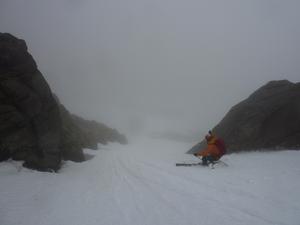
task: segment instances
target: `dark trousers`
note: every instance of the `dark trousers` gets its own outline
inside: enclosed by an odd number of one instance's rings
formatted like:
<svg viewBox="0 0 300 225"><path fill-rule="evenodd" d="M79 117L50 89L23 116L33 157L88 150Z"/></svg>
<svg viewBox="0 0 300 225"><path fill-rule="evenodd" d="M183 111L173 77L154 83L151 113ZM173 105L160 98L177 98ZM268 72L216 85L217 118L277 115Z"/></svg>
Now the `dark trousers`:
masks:
<svg viewBox="0 0 300 225"><path fill-rule="evenodd" d="M202 161L203 165L208 165L210 163L214 163L215 160L214 159L212 156L208 155L209 156L204 156L202 157Z"/></svg>

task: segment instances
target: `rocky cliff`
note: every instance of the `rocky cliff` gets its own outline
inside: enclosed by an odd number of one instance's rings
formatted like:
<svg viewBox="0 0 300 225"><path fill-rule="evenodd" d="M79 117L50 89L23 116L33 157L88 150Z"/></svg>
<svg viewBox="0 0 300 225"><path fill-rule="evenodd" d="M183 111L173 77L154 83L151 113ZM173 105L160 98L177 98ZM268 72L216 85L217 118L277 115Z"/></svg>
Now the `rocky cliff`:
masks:
<svg viewBox="0 0 300 225"><path fill-rule="evenodd" d="M25 41L6 33L0 33L0 161L10 158L17 160L24 160L24 166L42 171L57 170L60 168L61 160L84 161L84 156L82 150L84 148L96 148L98 142L105 143L108 141L118 141L122 143L126 143L126 137L114 130L94 121L88 121L80 118L69 113L67 109L54 97L49 86L41 73L38 69L33 57L28 53Z"/></svg>
<svg viewBox="0 0 300 225"><path fill-rule="evenodd" d="M92 120L86 120L78 116L72 114L72 118L75 124L85 133L88 138L87 146L92 149L98 148L96 147L97 143L106 144L109 142L117 142L121 144L127 144L128 142L126 136L120 133L115 129L113 129L109 127L102 123L97 122Z"/></svg>
<svg viewBox="0 0 300 225"><path fill-rule="evenodd" d="M16 159L25 160L25 166L45 170L49 168L56 170L60 167L61 155L59 146L61 139L61 120L58 107L52 95L50 88L40 72L32 56L28 53L25 41L16 38L9 34L5 34L0 33L0 138L0 143L1 149L0 158L5 159L9 157Z"/></svg>
<svg viewBox="0 0 300 225"><path fill-rule="evenodd" d="M116 130L109 127L101 123L94 121L86 120L80 117L70 113L59 101L57 97L55 97L58 104L62 120L62 138L61 145L62 155L64 159L66 159L79 162L84 160L84 156L82 150L83 148L87 148L96 150L98 143L105 144L109 142L118 142L122 144L127 144L127 140L125 136L121 134Z"/></svg>
<svg viewBox="0 0 300 225"><path fill-rule="evenodd" d="M217 126L212 131L224 139L227 145L229 152L234 152L250 150L265 150L288 149L300 149L300 83L292 83L286 80L279 81L271 81L256 91L245 100L234 106ZM205 142L203 141L192 148L188 153L192 153L205 146Z"/></svg>

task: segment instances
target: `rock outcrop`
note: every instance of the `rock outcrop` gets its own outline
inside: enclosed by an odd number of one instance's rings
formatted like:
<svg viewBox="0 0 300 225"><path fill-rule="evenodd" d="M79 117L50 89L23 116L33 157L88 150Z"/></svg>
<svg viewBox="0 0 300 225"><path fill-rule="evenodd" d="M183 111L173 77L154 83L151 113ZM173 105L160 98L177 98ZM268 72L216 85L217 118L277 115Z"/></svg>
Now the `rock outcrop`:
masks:
<svg viewBox="0 0 300 225"><path fill-rule="evenodd" d="M82 149L87 148L96 150L98 147L98 143L106 144L109 142L118 142L122 144L127 144L127 140L125 136L121 134L116 130L109 127L101 123L94 121L86 120L80 117L70 113L59 101L58 97L55 97L57 102L59 106L62 122L62 140L61 145L62 155L64 160L70 160L74 161L79 162L84 160L84 155Z"/></svg>
<svg viewBox="0 0 300 225"><path fill-rule="evenodd" d="M83 143L87 143L86 147L93 149L97 148L97 143L106 144L109 142L117 142L121 144L127 144L127 139L125 135L121 134L115 129L110 128L104 124L94 121L86 120L78 116L74 115L72 115L73 120L76 125L86 134L86 137L88 137L87 142Z"/></svg>
<svg viewBox="0 0 300 225"><path fill-rule="evenodd" d="M43 171L55 171L59 169L61 164L61 159L75 161L79 162L84 160L83 148L97 148L97 143L105 143L109 141L117 141L123 144L127 142L126 137L118 133L117 131L97 122L85 120L77 116L70 114L67 110L52 93L45 79L38 69L33 57L28 53L25 41L6 33L0 33L0 161L11 158L15 160L24 160L24 166Z"/></svg>
<svg viewBox="0 0 300 225"><path fill-rule="evenodd" d="M25 166L42 170L46 170L50 169L57 170L59 167L61 159L60 145L61 137L61 121L58 107L52 95L50 88L40 72L32 56L28 53L25 41L18 39L11 35L6 33L0 33L0 139L0 143L1 151L0 156L1 160L11 157L15 159L25 160Z"/></svg>
<svg viewBox="0 0 300 225"><path fill-rule="evenodd" d="M245 100L234 106L227 114L224 118L212 131L225 140L229 152L235 152L253 150L267 150L290 149L300 149L300 83L292 83L286 80L279 81L271 81L256 91ZM205 146L205 142L203 141L192 148L188 153L192 153Z"/></svg>
<svg viewBox="0 0 300 225"><path fill-rule="evenodd" d="M86 135L74 122L71 115L67 109L61 104L56 96L55 97L55 98L59 107L60 114L62 123L62 130L61 134L62 136L60 146L61 151L63 159L65 160L69 160L77 162L80 162L85 160L83 150L84 147L89 147L86 143L88 139Z"/></svg>

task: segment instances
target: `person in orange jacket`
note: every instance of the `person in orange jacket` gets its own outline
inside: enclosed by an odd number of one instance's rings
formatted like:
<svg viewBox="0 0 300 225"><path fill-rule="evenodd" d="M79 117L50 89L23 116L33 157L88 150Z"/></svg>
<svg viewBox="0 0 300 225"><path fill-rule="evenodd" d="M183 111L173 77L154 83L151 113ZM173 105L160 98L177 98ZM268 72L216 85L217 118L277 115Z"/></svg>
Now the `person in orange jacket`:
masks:
<svg viewBox="0 0 300 225"><path fill-rule="evenodd" d="M213 163L221 158L226 152L226 148L224 142L221 138L217 138L211 131L208 132L210 133L206 135L205 138L207 142L207 148L203 149L196 153L194 153L194 156L198 157L202 157L202 161L203 165L207 165L211 163L213 164Z"/></svg>

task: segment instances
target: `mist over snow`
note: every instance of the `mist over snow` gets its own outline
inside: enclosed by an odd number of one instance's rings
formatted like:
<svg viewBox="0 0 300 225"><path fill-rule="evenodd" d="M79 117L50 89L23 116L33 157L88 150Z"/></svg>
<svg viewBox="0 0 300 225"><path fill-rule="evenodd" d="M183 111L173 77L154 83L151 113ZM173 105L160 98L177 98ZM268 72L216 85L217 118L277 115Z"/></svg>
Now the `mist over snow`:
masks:
<svg viewBox="0 0 300 225"><path fill-rule="evenodd" d="M253 91L270 80L285 79L295 82L299 81L300 35L299 1L260 0L246 1L231 0L227 1L216 0L212 1L146 0L89 0L85 1L57 0L51 1L25 0L0 0L0 32L8 32L26 40L30 51L53 90L70 111L76 114L103 122L124 131L131 131L136 126L141 127L139 132L151 130L164 126L163 130L174 130L185 133L194 132L201 134L216 124L233 105L247 97Z"/></svg>
<svg viewBox="0 0 300 225"><path fill-rule="evenodd" d="M0 191L0 225L200 225L300 225L300 174L299 151L290 150L299 148L299 85L285 81L272 82L262 94L261 89L252 102L235 111L224 124L222 137L248 144L249 148L237 146L238 151L251 150L256 140L262 140L253 148L268 143L272 152L255 152L224 155L213 169L199 165L191 167L176 167L175 163L197 163L201 160L185 153L195 145L212 128L222 119L232 106L247 98L254 91L271 80L288 80L295 83L300 81L300 1L294 0L124 0L0 0L1 66L1 120L0 161L1 186ZM52 96L48 84L61 101L59 106ZM284 151L273 151L280 143ZM26 167L48 172L40 172L22 167L23 162ZM28 48L28 53L25 44L17 38L25 39ZM98 151L84 149L99 147ZM110 141L117 141L126 145L117 144ZM109 144L97 146L98 142Z"/></svg>
<svg viewBox="0 0 300 225"><path fill-rule="evenodd" d="M18 162L5 162L0 164L1 183L0 196L0 205L6 207L1 207L0 214L0 225L29 225L33 224L46 225L60 224L65 225L154 225L184 225L197 225L201 224L210 225L220 224L225 225L251 225L255 224L266 225L274 224L289 225L298 225L300 218L299 171L300 173L299 151L290 151L267 153L251 153L226 155L221 159L230 166L221 165L212 170L208 167L175 167L175 162L198 162L192 155L184 154L184 149L189 148L189 144L162 140L140 139L129 145L111 144L107 146L103 146L97 151L86 150L85 153L90 155L90 160L83 163L66 162L59 173L43 173L22 168Z"/></svg>

